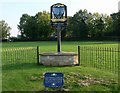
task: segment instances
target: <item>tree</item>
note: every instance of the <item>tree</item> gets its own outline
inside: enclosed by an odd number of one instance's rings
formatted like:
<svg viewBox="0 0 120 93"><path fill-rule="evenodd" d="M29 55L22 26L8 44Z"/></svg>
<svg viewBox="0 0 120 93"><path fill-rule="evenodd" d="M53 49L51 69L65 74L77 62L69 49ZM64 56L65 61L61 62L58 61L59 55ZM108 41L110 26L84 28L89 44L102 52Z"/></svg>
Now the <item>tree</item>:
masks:
<svg viewBox="0 0 120 93"><path fill-rule="evenodd" d="M73 17L72 16L68 22L68 26L67 30L68 28L71 33L72 31L72 37L76 37L81 39L84 38L85 38L85 39L89 37L90 38L97 38L95 39L99 38L97 39L104 37L105 35L105 33L109 33L111 29L108 29L111 27L112 21L111 17L105 14L104 16L104 14L94 13L93 14L89 12L86 10L82 10L78 11Z"/></svg>
<svg viewBox="0 0 120 93"><path fill-rule="evenodd" d="M112 27L113 22L112 17L105 14L102 18L104 21L104 35L106 36L110 36L111 32L112 32L113 26Z"/></svg>
<svg viewBox="0 0 120 93"><path fill-rule="evenodd" d="M87 20L89 16L89 12L88 14L87 10L82 10L84 11L81 10L79 11L74 15L72 19L72 23L71 23L73 26L73 34L72 32L73 37L76 37L81 39L84 38L88 37L88 29Z"/></svg>
<svg viewBox="0 0 120 93"><path fill-rule="evenodd" d="M21 34L21 38L24 38L26 34L24 33L27 31L26 27L28 19L29 21L30 16L27 14L23 14L21 18L20 17L20 21L18 27L18 28Z"/></svg>
<svg viewBox="0 0 120 93"><path fill-rule="evenodd" d="M112 35L117 36L119 36L120 34L120 12L116 13L111 14L113 21L112 27L113 27L112 31Z"/></svg>
<svg viewBox="0 0 120 93"><path fill-rule="evenodd" d="M91 38L99 39L103 39L104 36L114 35L114 36L118 33L119 33L120 16L119 13L112 14L112 17L105 14L93 13L91 13L86 10L80 10L73 15L75 16L69 16L67 21L68 23L67 28L62 31L62 35L63 39L65 37L77 39L77 40ZM55 32L49 24L50 20L50 13L45 11L41 12L38 12L35 16L31 16L27 14L23 14L21 18L19 23L18 28L21 34L22 38L25 37L23 38L37 39L41 38L45 39L46 38L50 38L50 37L55 35Z"/></svg>
<svg viewBox="0 0 120 93"><path fill-rule="evenodd" d="M105 30L105 22L106 24L105 20L105 16L102 14L96 13L94 13L90 15L90 18L88 18L88 22L89 32L89 36L90 34L91 38L95 38L94 37L97 39L98 38L102 38L104 36Z"/></svg>
<svg viewBox="0 0 120 93"><path fill-rule="evenodd" d="M25 30L24 29L24 33L26 37L26 38L35 39L36 39L38 35L37 32L37 27L38 29L36 21L37 19L36 20L35 16L30 16L28 19L24 28Z"/></svg>
<svg viewBox="0 0 120 93"><path fill-rule="evenodd" d="M27 14L23 14L21 18L20 19L20 20L18 27L19 31L20 30L22 38L23 37L33 39L46 38L50 36L52 29L51 31L51 26L48 24L50 20L50 14L48 12L44 11L43 12L39 12L34 16L30 16Z"/></svg>
<svg viewBox="0 0 120 93"><path fill-rule="evenodd" d="M50 25L49 26L50 18L50 13L49 13L45 11L41 12L38 12L35 16L37 20L37 25L38 29L37 27L38 35L38 37L46 38L50 37L50 36L52 33L52 29Z"/></svg>
<svg viewBox="0 0 120 93"><path fill-rule="evenodd" d="M72 24L73 18L70 16L69 15L67 19L67 23L68 23L66 27L62 32L62 34L61 34L63 38L65 37L69 38L72 37L73 29L73 22Z"/></svg>
<svg viewBox="0 0 120 93"><path fill-rule="evenodd" d="M1 36L0 34L0 39L8 39L6 38L10 37L10 33L11 27L9 26L8 25L3 19L1 22L0 20L0 32Z"/></svg>

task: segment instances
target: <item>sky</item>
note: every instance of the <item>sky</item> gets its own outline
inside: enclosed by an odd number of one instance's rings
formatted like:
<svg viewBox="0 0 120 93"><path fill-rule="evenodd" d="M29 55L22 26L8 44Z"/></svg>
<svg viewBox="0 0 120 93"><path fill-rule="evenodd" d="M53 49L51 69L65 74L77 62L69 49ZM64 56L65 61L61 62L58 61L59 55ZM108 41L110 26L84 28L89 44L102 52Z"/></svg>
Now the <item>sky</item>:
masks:
<svg viewBox="0 0 120 93"><path fill-rule="evenodd" d="M105 14L110 15L110 14L118 12L118 3L120 0L8 0L10 1L6 0L0 0L0 20L5 20L12 29L11 32L11 36L17 36L18 32L17 25L19 24L20 18L22 15L23 14L27 13L28 14L32 16L33 16L37 13L41 11L41 12L45 10L46 11L50 12L50 6L56 3L62 3L68 6L67 7L68 16L72 16L81 9L83 9L81 10L85 9L89 10L87 11L92 13L96 12Z"/></svg>

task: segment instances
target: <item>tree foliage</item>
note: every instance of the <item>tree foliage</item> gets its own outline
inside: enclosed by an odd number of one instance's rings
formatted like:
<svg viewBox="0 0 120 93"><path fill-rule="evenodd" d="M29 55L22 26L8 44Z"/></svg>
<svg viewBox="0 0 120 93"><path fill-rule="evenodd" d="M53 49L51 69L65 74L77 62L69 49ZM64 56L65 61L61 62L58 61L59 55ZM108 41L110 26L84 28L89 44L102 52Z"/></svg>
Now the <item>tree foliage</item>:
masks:
<svg viewBox="0 0 120 93"><path fill-rule="evenodd" d="M111 16L105 15L107 14L91 13L86 10L80 10L73 15L74 16L69 16L68 19L68 24L65 30L63 31L62 32L62 38L76 38L77 40L89 38L101 38L101 39L106 36L112 36L110 35L116 36L120 28L119 29L120 21L120 14L118 13L112 14ZM50 35L55 35L55 31L53 31L53 30L49 24L48 24L50 20L50 13L45 11L41 12L38 12L35 16L31 16L27 14L23 14L21 18L19 23L18 28L21 34L21 37L24 38L38 39L41 38L49 38L52 36Z"/></svg>
<svg viewBox="0 0 120 93"><path fill-rule="evenodd" d="M48 12L44 11L43 12L39 12L34 16L30 16L27 14L23 14L21 18L20 17L20 21L18 27L18 28L21 34L22 38L25 38L38 39L42 37L44 38L49 37L51 32L52 32L50 25L48 24L50 20L50 14Z"/></svg>
<svg viewBox="0 0 120 93"><path fill-rule="evenodd" d="M8 25L3 19L1 22L0 20L0 39L7 39L10 35L10 33L11 27L9 26Z"/></svg>
<svg viewBox="0 0 120 93"><path fill-rule="evenodd" d="M117 36L119 36L120 34L120 12L116 13L114 13L111 15L113 19L113 24L112 25L113 29L111 30L113 30L111 34Z"/></svg>
<svg viewBox="0 0 120 93"><path fill-rule="evenodd" d="M24 37L25 37L27 30L27 26L29 18L30 20L30 15L26 14L23 14L21 18L20 17L20 21L18 27L18 28L21 34L22 39Z"/></svg>

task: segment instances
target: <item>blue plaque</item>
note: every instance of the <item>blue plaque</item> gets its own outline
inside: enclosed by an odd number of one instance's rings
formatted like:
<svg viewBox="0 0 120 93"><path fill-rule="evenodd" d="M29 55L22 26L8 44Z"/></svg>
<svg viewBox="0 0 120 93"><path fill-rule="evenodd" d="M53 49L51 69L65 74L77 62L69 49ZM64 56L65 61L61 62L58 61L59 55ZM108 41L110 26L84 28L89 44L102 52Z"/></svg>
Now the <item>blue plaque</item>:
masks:
<svg viewBox="0 0 120 93"><path fill-rule="evenodd" d="M56 73L53 72L51 73L45 73L44 76L44 86L50 88L59 88L63 86L64 82L63 76L65 76L61 73L58 73L54 72Z"/></svg>

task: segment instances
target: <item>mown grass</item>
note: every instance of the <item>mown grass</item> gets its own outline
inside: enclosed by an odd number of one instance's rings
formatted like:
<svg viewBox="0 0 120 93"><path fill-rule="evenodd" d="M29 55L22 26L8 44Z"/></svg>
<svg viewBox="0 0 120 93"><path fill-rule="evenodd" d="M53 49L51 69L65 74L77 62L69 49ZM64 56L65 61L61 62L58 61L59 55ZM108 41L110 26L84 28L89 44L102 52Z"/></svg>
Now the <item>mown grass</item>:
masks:
<svg viewBox="0 0 120 93"><path fill-rule="evenodd" d="M3 69L3 73L2 77L3 79L3 88L2 86L3 91L44 91L43 78L43 74L47 72L60 72L64 73L64 79L65 83L63 88L68 89L70 91L117 91L118 89L118 85L117 87L118 82L117 79L118 81L117 75L116 75L112 73L107 72L100 70L92 68L78 66L66 67L57 67L43 66L39 66L35 64L22 64L20 65L15 65L7 66L4 68ZM80 77L83 76L84 76L97 79L99 80L101 79L105 81L109 81L107 84L107 82L96 84L91 84L87 86L81 85L80 86L78 82L79 80L83 80L85 79ZM37 79L32 79L32 77L37 77Z"/></svg>
<svg viewBox="0 0 120 93"><path fill-rule="evenodd" d="M111 73L104 70L101 70L93 68L79 66L65 67L57 67L43 66L39 66L34 63L35 64L25 64L21 63L23 64L19 64L9 65L3 66L2 71L2 85L3 83L2 90L5 91L44 91L43 80L43 73L48 72L60 72L64 73L65 77L65 82L64 87L66 90L73 91L117 91L118 89L118 78L117 74ZM36 46L40 46L40 52L56 52L57 46L57 42L9 42L7 43L3 43L2 46L2 50L6 49L21 48L36 48ZM78 45L82 46L99 47L109 47L116 48L118 47L118 43L116 42L99 42L95 41L97 42L62 42L62 51L69 52L77 52L77 47ZM80 80L84 80L85 79L81 79L80 76L84 76L95 79L99 80L110 81L108 82L104 82L91 84L87 86L81 85L77 82ZM31 80L31 78L32 76L36 78L38 78L34 80ZM8 54L12 54L11 52ZM22 56L24 56L23 54ZM31 58L30 60L32 60Z"/></svg>
<svg viewBox="0 0 120 93"><path fill-rule="evenodd" d="M78 45L83 46L98 47L109 47L113 48L111 47L115 48L114 47L118 48L118 42L116 41L96 41L92 42L86 41L67 41L69 42L64 41L62 42L61 43L61 51L65 52L69 52L69 51L73 52L77 52L77 47ZM3 42L2 45L2 49L7 48L18 48L23 47L21 48L30 47L34 47L39 46L40 48L40 52L56 52L57 50L57 42L55 41L51 41L53 42L49 41L44 42L46 41L41 41L39 42Z"/></svg>
<svg viewBox="0 0 120 93"><path fill-rule="evenodd" d="M39 41L41 42L37 41L39 42L3 42L2 44L2 48L9 48L24 47L37 47L35 46L46 47L44 46L48 47L49 45L50 48L54 48L52 47L56 48L57 46L57 42L55 41ZM67 41L62 41L61 44L63 49L66 48L66 45L68 49L68 45L70 47L76 47L77 45L86 46L96 46L107 47L105 46L110 47L118 47L118 42L116 41L96 41L92 42L86 41L69 41L65 42Z"/></svg>

